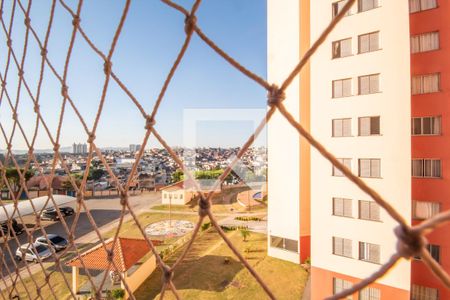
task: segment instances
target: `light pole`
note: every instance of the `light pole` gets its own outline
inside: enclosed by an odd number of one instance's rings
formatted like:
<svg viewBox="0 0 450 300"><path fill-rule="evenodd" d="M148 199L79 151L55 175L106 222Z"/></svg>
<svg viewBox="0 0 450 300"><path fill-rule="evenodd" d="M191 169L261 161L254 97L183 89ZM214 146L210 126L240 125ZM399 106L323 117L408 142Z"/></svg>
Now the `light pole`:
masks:
<svg viewBox="0 0 450 300"><path fill-rule="evenodd" d="M172 223L171 210L171 205L172 195L173 194L169 193L169 225L170 229L172 227Z"/></svg>

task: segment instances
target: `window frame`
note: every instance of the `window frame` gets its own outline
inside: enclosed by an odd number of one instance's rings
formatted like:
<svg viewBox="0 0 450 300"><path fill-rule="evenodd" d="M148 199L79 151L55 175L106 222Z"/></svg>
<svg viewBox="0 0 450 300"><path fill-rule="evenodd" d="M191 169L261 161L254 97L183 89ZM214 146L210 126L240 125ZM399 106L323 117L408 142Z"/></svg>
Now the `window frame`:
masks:
<svg viewBox="0 0 450 300"><path fill-rule="evenodd" d="M332 236L332 254L338 256L349 258L353 258L353 241L350 239L339 237ZM336 239L338 239L342 240L342 249L340 249L342 253L337 253L336 250ZM351 255L345 255L345 242L350 243L350 249Z"/></svg>
<svg viewBox="0 0 450 300"><path fill-rule="evenodd" d="M358 244L358 260L362 261L376 264L380 264L381 260L381 245L372 243L359 241ZM370 246L374 246L377 247L378 251L378 261L372 260L371 261L370 254ZM365 250L361 251L362 247Z"/></svg>
<svg viewBox="0 0 450 300"><path fill-rule="evenodd" d="M348 37L350 38L346 38L338 40L332 42L332 59L336 59L343 58L351 56L353 56L353 44L352 37ZM346 55L342 55L342 47L341 43L344 41L350 41L350 54ZM335 44L339 44L340 50L339 56L335 56L334 47L335 49Z"/></svg>
<svg viewBox="0 0 450 300"><path fill-rule="evenodd" d="M382 222L381 217L381 209L380 205L376 202L375 201L363 200L358 200L358 219L367 221ZM366 218L362 217L361 212L361 208L362 204L368 204L369 206L369 210L368 208L369 214L369 218ZM373 206L377 207L378 211L378 218L372 217L372 206Z"/></svg>
<svg viewBox="0 0 450 300"><path fill-rule="evenodd" d="M336 17L340 12L342 10L339 10L338 3L344 2L348 2L348 0L339 0L331 3L332 5L332 19L336 18ZM352 9L350 8L344 16L344 17L352 15L351 11ZM335 5L337 8L338 9L335 9ZM344 7L345 5L347 3L344 3Z"/></svg>
<svg viewBox="0 0 450 300"><path fill-rule="evenodd" d="M375 31L367 33L358 35L358 55L378 51L383 49L380 46L380 31ZM369 51L362 52L361 49L361 38L365 36L368 36L369 38ZM370 36L373 34L378 34L378 48L373 50L371 50Z"/></svg>
<svg viewBox="0 0 450 300"><path fill-rule="evenodd" d="M358 177L363 178L382 178L381 173L381 159L379 158L359 158L358 161ZM370 176L362 176L361 173L361 162L364 160L369 160L370 162ZM373 176L372 173L373 172L372 169L373 169L372 162L375 161L379 161L379 176Z"/></svg>
<svg viewBox="0 0 450 300"><path fill-rule="evenodd" d="M337 160L338 160L343 164L351 171L352 171L352 158L337 158ZM337 177L345 177L345 175L338 169L333 165L332 166L332 176ZM346 165L345 161L349 161L349 166Z"/></svg>
<svg viewBox="0 0 450 300"><path fill-rule="evenodd" d="M332 82L332 98L335 99L350 97L354 95L353 92L353 84L351 76L350 78L345 78L334 80ZM344 95L344 81L349 81L350 83L350 94L348 95ZM335 89L335 83L339 83L341 84L342 96L336 96Z"/></svg>
<svg viewBox="0 0 450 300"><path fill-rule="evenodd" d="M366 116L362 117L358 117L358 136L362 137L369 136L380 136L381 134L381 116ZM369 118L370 120L370 134L368 135L362 135L361 132L361 120L366 118ZM371 122L373 118L378 118L378 123L379 133L372 133L372 122Z"/></svg>
<svg viewBox="0 0 450 300"><path fill-rule="evenodd" d="M350 218L353 218L353 203L352 199L341 197L333 197L332 200L332 215L334 216ZM342 214L339 214L336 210L336 205L337 207L336 201L338 200L342 200ZM346 204L348 205L349 203L350 207L350 215L347 215L346 212L347 212L346 208Z"/></svg>
<svg viewBox="0 0 450 300"><path fill-rule="evenodd" d="M361 96L369 95L374 94L381 93L380 84L380 73L372 73L374 74L370 74L358 76L358 95ZM369 92L367 93L361 93L361 80L367 77L369 80ZM377 76L378 78L378 90L376 91L372 91L371 82L371 77L374 77L372 76Z"/></svg>
<svg viewBox="0 0 450 300"><path fill-rule="evenodd" d="M438 30L434 30L436 31L425 32L417 34L414 34L410 36L410 40L411 48L410 50L411 54L417 54L424 53L441 50L441 42L440 31ZM437 48L428 50L423 50L423 46L421 42L421 37L425 35L429 35L432 34L437 34L438 40L437 42L438 46ZM413 38L419 38L419 50L415 52L413 52Z"/></svg>
<svg viewBox="0 0 450 300"><path fill-rule="evenodd" d="M337 119L332 119L332 137L352 137L352 118L339 118ZM341 121L341 135L335 135L335 121ZM344 121L350 121L350 134L348 135L344 135Z"/></svg>
<svg viewBox="0 0 450 300"><path fill-rule="evenodd" d="M371 8L364 10L362 10L362 1L365 1L363 0L358 0L358 5L357 3L358 9L358 13L362 13L365 12L381 7L380 2L380 0L371 0L369 1L376 2L376 7L375 5Z"/></svg>
<svg viewBox="0 0 450 300"><path fill-rule="evenodd" d="M411 117L411 135L414 136L441 136L442 134L442 118L441 114L436 116L429 116L415 117ZM423 133L424 129L424 119L427 119L425 118L433 119L435 123L437 120L439 123L439 133L431 133L429 134ZM414 121L418 119L420 119L420 124L421 122L420 129L421 133L415 133L416 126L415 125ZM434 126L430 127L434 129Z"/></svg>
<svg viewBox="0 0 450 300"><path fill-rule="evenodd" d="M412 205L412 216L413 220L425 220L434 216L442 211L442 203L439 202L429 201L413 200ZM417 215L417 203L430 204L431 208L432 211L436 210L436 205L437 207L437 212L431 213L431 215L423 218Z"/></svg>
<svg viewBox="0 0 450 300"><path fill-rule="evenodd" d="M429 94L442 92L441 81L441 73L439 72L434 72L436 73L419 74L413 75L411 78L411 94L412 96L423 95ZM436 76L437 78L437 85L438 87L436 91L426 92L424 90L424 78L428 76ZM414 86L413 88L414 79L418 79L416 78L420 78L421 86L420 92L416 93L414 93Z"/></svg>
<svg viewBox="0 0 450 300"><path fill-rule="evenodd" d="M412 169L412 173L411 173L413 178L436 179L441 179L443 178L442 169L442 161L441 159L431 158L413 158L412 161L411 165ZM429 160L431 166L430 173L433 174L434 172L434 163L438 161L439 163L439 175L438 177L434 176L425 176L426 173L425 168L425 162ZM420 176L414 175L414 161L421 161L422 163L422 175Z"/></svg>
<svg viewBox="0 0 450 300"><path fill-rule="evenodd" d="M436 4L435 7L424 9L422 9L422 0L419 0L419 3L420 9L416 11L412 12L411 11L411 1L415 1L413 0L409 0L408 3L409 8L409 12L410 14L414 14L418 13L435 9L439 8L439 0L435 0Z"/></svg>

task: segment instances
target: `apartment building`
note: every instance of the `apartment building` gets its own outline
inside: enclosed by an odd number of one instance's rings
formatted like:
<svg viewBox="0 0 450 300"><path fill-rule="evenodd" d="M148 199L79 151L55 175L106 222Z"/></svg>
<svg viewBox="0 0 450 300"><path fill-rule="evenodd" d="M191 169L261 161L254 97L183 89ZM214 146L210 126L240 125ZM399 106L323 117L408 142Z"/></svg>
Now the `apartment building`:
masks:
<svg viewBox="0 0 450 300"><path fill-rule="evenodd" d="M448 20L450 16L450 2L445 0L410 0L411 67L412 85L411 111L412 115L411 125L412 143L412 223L416 224L428 218L441 211L450 209L450 179L448 175L450 171L450 103L450 24ZM412 299L423 300L450 299L450 290L445 288L419 259L412 260L411 287ZM450 270L450 236L448 226L437 229L427 237L429 242L428 249L433 257L448 271Z"/></svg>
<svg viewBox="0 0 450 300"><path fill-rule="evenodd" d="M436 74L439 70L417 73L416 83L411 89L409 1L359 0L331 34L287 92L286 106L301 123L344 164L387 199L407 220L411 218L413 207L424 204L412 201L412 171L420 164L435 176L445 170L441 155L411 153L411 105L411 92L433 91ZM375 272L395 252L396 238L392 231L397 225L377 204L350 182L326 160L306 144L280 115L276 114L268 125L268 190L269 194L268 237L269 255L297 262L303 261L305 257L311 257L312 299L322 299L345 288ZM281 82L297 63L305 51L343 7L346 1L316 0L268 0L268 77L270 82ZM411 286L411 262L402 260L385 276L376 283L349 298L356 299L410 299L410 289L419 290L415 285ZM422 117L434 116L431 112L418 114L413 109L413 116ZM430 196L416 196L415 201L426 201ZM443 74L437 74L441 89ZM421 125L432 121L420 119Z"/></svg>

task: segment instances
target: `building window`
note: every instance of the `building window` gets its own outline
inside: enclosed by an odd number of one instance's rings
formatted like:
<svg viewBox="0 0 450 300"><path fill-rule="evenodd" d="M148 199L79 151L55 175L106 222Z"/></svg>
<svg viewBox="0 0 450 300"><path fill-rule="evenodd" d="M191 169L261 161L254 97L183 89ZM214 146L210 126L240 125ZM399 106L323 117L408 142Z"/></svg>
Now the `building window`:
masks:
<svg viewBox="0 0 450 300"><path fill-rule="evenodd" d="M428 32L430 33L425 33L417 35L412 36L411 39L411 53L417 53L438 50L440 46L439 45L439 32Z"/></svg>
<svg viewBox="0 0 450 300"><path fill-rule="evenodd" d="M359 300L380 300L381 298L381 293L380 289L375 288L371 287L366 287L368 288L365 288L359 292Z"/></svg>
<svg viewBox="0 0 450 300"><path fill-rule="evenodd" d="M333 237L333 254L352 258L352 240L338 237Z"/></svg>
<svg viewBox="0 0 450 300"><path fill-rule="evenodd" d="M411 300L439 300L438 291L438 289L434 288L424 287L426 286L414 285L413 283L411 290Z"/></svg>
<svg viewBox="0 0 450 300"><path fill-rule="evenodd" d="M361 136L380 135L380 119L379 115L374 117L360 117L359 120L359 136Z"/></svg>
<svg viewBox="0 0 450 300"><path fill-rule="evenodd" d="M380 262L380 247L379 245L363 242L359 242L359 260L375 263L379 264Z"/></svg>
<svg viewBox="0 0 450 300"><path fill-rule="evenodd" d="M362 12L376 8L379 6L379 1L377 0L358 0L358 12Z"/></svg>
<svg viewBox="0 0 450 300"><path fill-rule="evenodd" d="M413 159L412 164L412 175L413 177L436 178L441 178L441 160L435 159Z"/></svg>
<svg viewBox="0 0 450 300"><path fill-rule="evenodd" d="M437 8L437 0L409 0L409 3L410 13L413 13L431 9L436 8Z"/></svg>
<svg viewBox="0 0 450 300"><path fill-rule="evenodd" d="M364 34L359 36L358 39L358 53L360 54L375 51L380 49L379 44L379 32L371 32L373 33Z"/></svg>
<svg viewBox="0 0 450 300"><path fill-rule="evenodd" d="M435 261L439 263L440 261L440 247L439 245L427 244L425 247L426 249L430 254ZM419 256L415 256L414 259L419 260L421 260L421 257Z"/></svg>
<svg viewBox="0 0 450 300"><path fill-rule="evenodd" d="M340 58L352 55L352 40L351 38L347 38L342 40L336 41L332 43L332 57L333 59L338 58Z"/></svg>
<svg viewBox="0 0 450 300"><path fill-rule="evenodd" d="M413 76L412 79L411 85L412 89L412 94L414 95L431 93L440 91L440 76L439 72L434 74L420 75Z"/></svg>
<svg viewBox="0 0 450 300"><path fill-rule="evenodd" d="M271 247L273 247L282 249L293 252L298 253L298 242L299 241L290 239L274 236L270 236L271 240Z"/></svg>
<svg viewBox="0 0 450 300"><path fill-rule="evenodd" d="M360 177L371 178L380 178L381 176L381 160L379 159L359 159L359 175Z"/></svg>
<svg viewBox="0 0 450 300"><path fill-rule="evenodd" d="M342 10L345 5L348 1L349 0L342 0L340 1L339 1L332 3L332 17L335 18ZM350 15L350 10L344 15L346 16Z"/></svg>
<svg viewBox="0 0 450 300"><path fill-rule="evenodd" d="M349 158L338 158L337 160L340 162L350 170L351 170L351 159ZM335 176L341 177L345 175L338 169L333 165L332 171L332 175Z"/></svg>
<svg viewBox="0 0 450 300"><path fill-rule="evenodd" d="M358 77L359 95L363 95L377 93L379 92L379 74L373 74L371 75L367 75Z"/></svg>
<svg viewBox="0 0 450 300"><path fill-rule="evenodd" d="M352 88L352 80L353 79L350 78L346 79L334 80L332 84L333 89L333 93L332 97L334 98L338 98L352 96L351 90Z"/></svg>
<svg viewBox="0 0 450 300"><path fill-rule="evenodd" d="M350 199L333 197L333 215L336 216L348 217L352 217L352 200Z"/></svg>
<svg viewBox="0 0 450 300"><path fill-rule="evenodd" d="M432 217L440 212L440 203L436 202L420 201L413 201L413 209L412 207L413 213L413 218L417 220L422 220L427 219Z"/></svg>
<svg viewBox="0 0 450 300"><path fill-rule="evenodd" d="M380 221L380 207L377 203L373 201L369 201L359 200L359 219L376 221Z"/></svg>
<svg viewBox="0 0 450 300"><path fill-rule="evenodd" d="M183 199L183 194L180 194L180 199Z"/></svg>
<svg viewBox="0 0 450 300"><path fill-rule="evenodd" d="M332 120L332 136L335 137L350 137L351 135L351 118L348 118L344 119L336 119Z"/></svg>
<svg viewBox="0 0 450 300"><path fill-rule="evenodd" d="M352 285L353 284L349 281L334 277L333 280L333 294L335 294L339 293L344 290L349 289ZM348 296L344 299L348 299L350 300L354 298L350 295L351 296Z"/></svg>
<svg viewBox="0 0 450 300"><path fill-rule="evenodd" d="M435 116L433 117L416 117L412 118L412 122L411 126L412 130L412 135L440 135L441 133L441 117L439 116Z"/></svg>

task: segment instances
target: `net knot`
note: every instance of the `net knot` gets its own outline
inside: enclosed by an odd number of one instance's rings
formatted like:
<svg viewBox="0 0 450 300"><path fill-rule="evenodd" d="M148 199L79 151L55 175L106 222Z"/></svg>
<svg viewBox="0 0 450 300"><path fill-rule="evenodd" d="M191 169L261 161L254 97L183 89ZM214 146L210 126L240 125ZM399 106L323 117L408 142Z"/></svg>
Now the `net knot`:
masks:
<svg viewBox="0 0 450 300"><path fill-rule="evenodd" d="M126 205L126 204L128 201L128 195L126 191L122 191L120 194L120 203L122 206Z"/></svg>
<svg viewBox="0 0 450 300"><path fill-rule="evenodd" d="M273 84L270 88L268 92L268 105L271 106L275 106L285 100L286 96L283 90L280 89L277 85Z"/></svg>
<svg viewBox="0 0 450 300"><path fill-rule="evenodd" d="M72 232L69 232L68 237L69 244L73 244L74 242L74 236Z"/></svg>
<svg viewBox="0 0 450 300"><path fill-rule="evenodd" d="M7 40L7 46L10 47L12 46L12 40L13 39L9 38Z"/></svg>
<svg viewBox="0 0 450 300"><path fill-rule="evenodd" d="M95 134L94 133L90 133L88 137L87 143L88 142L89 144L93 143L96 138Z"/></svg>
<svg viewBox="0 0 450 300"><path fill-rule="evenodd" d="M60 147L60 145L59 144L55 144L53 148L54 152L58 152L58 151Z"/></svg>
<svg viewBox="0 0 450 300"><path fill-rule="evenodd" d="M68 89L67 85L63 84L61 88L61 93L64 98L68 98Z"/></svg>
<svg viewBox="0 0 450 300"><path fill-rule="evenodd" d="M19 78L23 77L24 73L24 72L21 68L18 72L18 74Z"/></svg>
<svg viewBox="0 0 450 300"><path fill-rule="evenodd" d="M174 274L173 270L171 270L168 266L164 265L162 269L163 269L163 276L162 281L166 283L170 282L173 278Z"/></svg>
<svg viewBox="0 0 450 300"><path fill-rule="evenodd" d="M408 259L413 256L420 255L420 253L423 248L427 243L426 238L419 233L413 231L405 226L399 225L394 230L395 235L398 239L396 247L397 252L400 256Z"/></svg>
<svg viewBox="0 0 450 300"><path fill-rule="evenodd" d="M109 76L111 72L112 67L112 63L111 61L107 59L107 61L106 59L104 63L103 67L104 66L103 70L104 70L105 75Z"/></svg>
<svg viewBox="0 0 450 300"><path fill-rule="evenodd" d="M40 53L42 57L46 57L46 56L48 52L46 48L41 48L41 52Z"/></svg>
<svg viewBox="0 0 450 300"><path fill-rule="evenodd" d="M81 18L77 15L73 17L72 23L74 27L78 28L80 24L81 19L79 19Z"/></svg>
<svg viewBox="0 0 450 300"><path fill-rule="evenodd" d="M13 120L17 122L18 116L17 112L13 112L12 117Z"/></svg>
<svg viewBox="0 0 450 300"><path fill-rule="evenodd" d="M191 34L195 27L197 21L197 17L194 15L187 15L185 19L185 27L184 29L186 34Z"/></svg>
<svg viewBox="0 0 450 300"><path fill-rule="evenodd" d="M1 87L4 89L5 88L7 83L5 82L7 81L2 81L1 83Z"/></svg>
<svg viewBox="0 0 450 300"><path fill-rule="evenodd" d="M207 216L211 206L208 200L203 197L205 196L202 195L199 201L199 214L202 218L203 217Z"/></svg>
<svg viewBox="0 0 450 300"><path fill-rule="evenodd" d="M24 21L24 24L27 26L25 27L29 27L31 22L31 21L30 17L26 17Z"/></svg>
<svg viewBox="0 0 450 300"><path fill-rule="evenodd" d="M35 104L34 107L34 111L37 115L39 113L40 109L40 105L39 104Z"/></svg>
<svg viewBox="0 0 450 300"><path fill-rule="evenodd" d="M28 151L28 155L32 156L34 152L34 148L31 146L30 146Z"/></svg>
<svg viewBox="0 0 450 300"><path fill-rule="evenodd" d="M76 194L77 203L80 204L82 202L83 198L83 194L81 191Z"/></svg>
<svg viewBox="0 0 450 300"><path fill-rule="evenodd" d="M155 119L151 116L147 116L146 119L145 129L148 130L152 129L156 123Z"/></svg>
<svg viewBox="0 0 450 300"><path fill-rule="evenodd" d="M10 143L8 143L6 148L8 148L6 149L10 152L12 148L12 144Z"/></svg>

